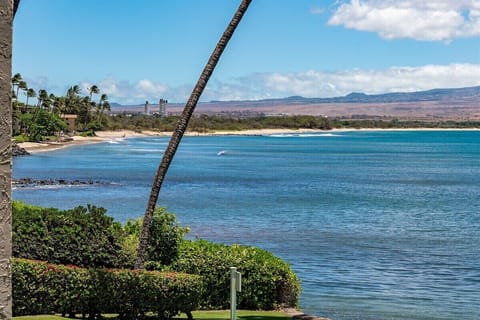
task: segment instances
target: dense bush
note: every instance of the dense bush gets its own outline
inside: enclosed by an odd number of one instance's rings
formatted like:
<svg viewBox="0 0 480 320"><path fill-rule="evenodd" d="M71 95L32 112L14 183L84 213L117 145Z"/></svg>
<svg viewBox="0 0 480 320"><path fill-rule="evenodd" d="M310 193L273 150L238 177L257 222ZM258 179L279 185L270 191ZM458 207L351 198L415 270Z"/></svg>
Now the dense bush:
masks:
<svg viewBox="0 0 480 320"><path fill-rule="evenodd" d="M237 267L242 274L242 291L238 296L239 308L250 309L273 309L281 307L297 307L300 285L298 279L288 264L267 251L258 248L235 245L231 246L213 243L202 240L195 241L184 241L180 249L178 258L172 264L170 268L177 271L200 275L203 277L205 286L205 295L202 301L202 308L229 308L230 267Z"/></svg>
<svg viewBox="0 0 480 320"><path fill-rule="evenodd" d="M202 277L177 273L164 273L149 271L117 270L113 269L87 269L22 259L13 259L12 263L13 283L13 312L15 316L31 314L59 313L64 315L87 314L92 318L102 313L118 313L121 319L132 319L147 312L153 312L162 318L170 318L181 312L190 312L198 307L202 288Z"/></svg>
<svg viewBox="0 0 480 320"><path fill-rule="evenodd" d="M95 206L79 207L64 211L52 208L43 208L24 204L20 202L13 202L13 256L23 258L48 261L52 263L67 264L89 267L122 267L127 264L128 256L122 249L125 233L120 223L114 222L112 218L105 215L106 210Z"/></svg>
<svg viewBox="0 0 480 320"><path fill-rule="evenodd" d="M327 130L331 128L329 118L306 115L282 116L266 116L258 115L247 117L242 116L238 117L231 115L222 116L201 114L193 117L190 121L188 127L189 131L207 132L211 130L229 130L267 129L279 128L296 129L302 128L305 129L323 129ZM156 116L119 114L114 116L109 117L108 125L109 129L114 129L123 128L133 130L146 130L173 131L180 118L179 116L170 116L161 118Z"/></svg>
<svg viewBox="0 0 480 320"><path fill-rule="evenodd" d="M238 299L240 308L253 309L272 309L297 305L300 288L299 281L287 263L262 249L235 245L231 246L211 243L207 241L189 241L181 239L189 229L178 225L174 215L162 209L157 209L150 226L150 237L148 243L146 269L183 272L202 276L204 280L202 290L198 290L198 297L201 301L201 308L229 308L229 268L236 265L243 276L243 290ZM15 202L13 208L13 252L15 257L49 261L51 263L76 265L88 267L131 267L134 261L142 219L130 221L123 227L105 215L105 210L91 206L62 211L56 209L35 207ZM98 307L97 299L106 301L101 308L126 315L145 310L140 302L158 298L143 296L153 281L142 284L141 279L151 277L147 272L139 278L129 271L108 272L95 270L76 269L65 267L54 267L56 271L51 278L47 277L50 271L46 272L41 286L35 285L40 279L33 273L31 283L25 282L22 288L37 288L38 293L29 302L35 302L32 308L28 309L30 313L41 313L52 305L50 291L61 286L68 289L59 295L66 300L56 310L65 313L80 311L70 306L96 314ZM169 299L172 304L166 312L182 305L182 300ZM108 302L123 301L119 310L117 303L108 308ZM21 274L25 277L33 271L29 268ZM174 290L183 290L179 281ZM155 310L162 315L161 305ZM84 295L93 290L96 295ZM65 274L65 277L56 277L58 273ZM18 278L19 283L24 283L22 278ZM35 299L44 299L37 303ZM100 292L106 296L99 297ZM98 288L105 283L106 287Z"/></svg>
<svg viewBox="0 0 480 320"><path fill-rule="evenodd" d="M177 257L180 244L182 241L185 234L189 231L189 227L181 227L177 221L175 215L169 212L167 212L165 208L156 208L153 216L150 222L149 231L149 237L147 242L146 259L148 261L154 261L158 264L163 265L168 265ZM144 218L140 218L135 220L129 220L125 226L125 231L131 236L133 235L135 240L132 244L134 243L136 248Z"/></svg>

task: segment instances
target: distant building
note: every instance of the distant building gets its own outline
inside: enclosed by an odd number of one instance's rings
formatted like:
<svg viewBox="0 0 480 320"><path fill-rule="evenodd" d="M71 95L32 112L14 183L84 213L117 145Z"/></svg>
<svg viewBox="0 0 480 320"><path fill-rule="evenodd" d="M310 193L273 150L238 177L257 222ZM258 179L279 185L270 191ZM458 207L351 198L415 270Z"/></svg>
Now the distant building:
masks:
<svg viewBox="0 0 480 320"><path fill-rule="evenodd" d="M67 124L69 133L70 132L75 132L77 128L76 126L77 116L78 115L72 114L61 114L60 116Z"/></svg>
<svg viewBox="0 0 480 320"><path fill-rule="evenodd" d="M150 114L149 103L147 100L145 103L144 112L144 114L148 115Z"/></svg>
<svg viewBox="0 0 480 320"><path fill-rule="evenodd" d="M159 104L159 116L161 117L165 117L167 116L167 112L166 108L168 103L168 100L162 99L160 99Z"/></svg>

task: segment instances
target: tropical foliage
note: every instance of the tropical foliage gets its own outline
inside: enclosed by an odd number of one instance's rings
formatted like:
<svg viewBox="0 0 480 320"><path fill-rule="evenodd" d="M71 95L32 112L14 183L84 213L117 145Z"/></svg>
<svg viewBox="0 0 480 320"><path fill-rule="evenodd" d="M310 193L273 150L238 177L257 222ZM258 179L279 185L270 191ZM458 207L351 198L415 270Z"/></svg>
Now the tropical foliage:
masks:
<svg viewBox="0 0 480 320"><path fill-rule="evenodd" d="M49 261L50 263L65 264L88 267L113 267L120 268L128 265L128 261L132 259L123 248L125 233L120 223L116 222L112 218L105 215L106 210L95 206L79 207L69 210L60 210L53 208L45 208L27 205L14 200L12 210L13 256L21 258Z"/></svg>
<svg viewBox="0 0 480 320"><path fill-rule="evenodd" d="M164 273L149 271L139 271L112 269L94 268L87 269L74 266L52 264L44 262L22 259L12 259L13 285L13 312L15 316L34 314L45 314L56 313L73 316L77 314L87 315L92 319L98 318L101 313L118 314L120 319L135 319L148 312L153 312L161 319L168 319L182 312L188 313L197 308L200 302L202 286L201 277L179 273Z"/></svg>
<svg viewBox="0 0 480 320"><path fill-rule="evenodd" d="M236 245L228 245L213 243L203 240L183 241L179 251L178 258L166 269L200 275L204 278L205 286L205 295L202 300L202 307L206 309L224 309L229 307L229 286L230 280L228 271L230 267L235 266L242 275L242 292L238 296L238 302L239 308L252 310L256 309L267 310L276 309L282 307L293 307L297 306L300 290L300 284L298 278L287 263L269 252L260 248Z"/></svg>
<svg viewBox="0 0 480 320"><path fill-rule="evenodd" d="M22 78L21 74L17 73L11 79L12 86L13 130L13 136L22 135L29 137L30 141L43 141L49 136L55 136L63 133L67 133L68 128L66 123L63 119L64 115L69 114L77 116L77 129L81 131L96 130L102 129L108 121L105 112L110 110L110 105L106 94L101 94L99 87L93 84L88 90L88 94L82 97L80 87L76 85L70 87L64 96L57 96L48 93L45 89L41 89L37 92L28 86L27 82ZM36 104L31 104L32 98L36 98ZM93 95L99 95L98 100ZM21 98L23 92L25 99Z"/></svg>
<svg viewBox="0 0 480 320"><path fill-rule="evenodd" d="M247 246L214 244L204 240L184 240L183 236L188 232L188 228L180 226L173 215L165 210L157 208L150 223L146 269L167 272L181 272L198 275L202 278L201 288L198 289L199 307L206 309L228 308L229 302L229 267L237 266L243 277L242 292L239 296L239 307L251 309L271 309L296 306L300 289L299 281L288 264L265 250ZM18 258L22 258L47 261L40 269L47 268L48 264L55 264L55 270L63 270L71 277L89 278L95 270L105 268L132 268L135 261L142 219L128 221L124 226L106 215L105 209L93 206L79 207L69 210L62 210L32 206L15 201L13 205L13 255ZM55 281L42 278L43 283L38 294L48 296L50 290L56 290L55 295L77 295L77 303L88 305L89 298L79 293L59 293ZM30 267L14 275L14 282L23 283L23 277L33 277ZM45 299L43 303L39 300L36 309L26 309L30 314L38 312L55 303ZM101 277L110 277L110 273L98 271L93 279L98 282L112 281ZM90 270L79 268L79 273L71 274L72 267L63 267L58 264L82 266ZM130 279L132 274L115 271L119 277ZM82 283L76 285L80 291L88 284ZM135 298L120 296L119 302ZM37 286L34 281L28 287L36 290ZM142 296L133 290L132 295ZM108 293L110 289L99 288ZM67 308L63 312L68 313L72 311ZM93 290L89 283L88 290ZM65 288L71 287L64 283ZM14 301L17 306L22 304Z"/></svg>
<svg viewBox="0 0 480 320"><path fill-rule="evenodd" d="M179 251L184 235L189 232L189 228L180 226L178 223L174 214L167 212L165 208L156 208L149 225L149 237L147 242L146 257L147 261L153 261L157 264L162 266L169 265L178 257ZM124 228L130 237L133 237L135 249L138 245L138 241L141 229L144 219L140 218L135 220L129 220ZM135 251L131 253L135 256Z"/></svg>
<svg viewBox="0 0 480 320"><path fill-rule="evenodd" d="M202 115L191 117L187 130L198 132L222 131L234 131L256 129L319 129L326 130L331 129L330 119L320 116L301 115L283 116L272 116L258 115L246 117L239 117L215 115ZM160 117L144 115L119 114L109 118L109 122L106 127L113 130L122 128L139 131L144 130L173 131L180 118L179 116Z"/></svg>

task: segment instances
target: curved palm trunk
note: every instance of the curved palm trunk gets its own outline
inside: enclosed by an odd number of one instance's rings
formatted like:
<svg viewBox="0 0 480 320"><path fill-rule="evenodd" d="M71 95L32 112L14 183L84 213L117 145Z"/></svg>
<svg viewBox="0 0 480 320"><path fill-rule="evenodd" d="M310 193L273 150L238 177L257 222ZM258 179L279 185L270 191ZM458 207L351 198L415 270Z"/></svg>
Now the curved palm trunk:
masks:
<svg viewBox="0 0 480 320"><path fill-rule="evenodd" d="M1 276L0 305L0 318L10 320L12 317L12 287L10 262L12 246L11 203L11 147L12 125L12 111L11 68L12 44L12 26L14 11L13 0L0 0L0 109L0 264Z"/></svg>
<svg viewBox="0 0 480 320"><path fill-rule="evenodd" d="M154 179L149 199L144 218L137 254L137 260L135 265L135 269L142 269L144 264L146 247L148 238L149 226L158 198L162 183L175 154L199 99L222 53L226 47L228 42L231 38L252 0L242 0L242 1L231 21L217 44L197 82L186 105L165 152Z"/></svg>

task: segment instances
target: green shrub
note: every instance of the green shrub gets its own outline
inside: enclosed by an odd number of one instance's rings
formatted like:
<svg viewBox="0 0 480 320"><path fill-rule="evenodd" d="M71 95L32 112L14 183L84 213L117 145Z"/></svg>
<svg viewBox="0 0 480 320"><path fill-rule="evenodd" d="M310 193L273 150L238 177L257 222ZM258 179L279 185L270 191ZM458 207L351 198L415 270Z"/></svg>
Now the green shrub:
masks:
<svg viewBox="0 0 480 320"><path fill-rule="evenodd" d="M300 288L299 281L287 263L262 249L235 245L231 246L211 243L207 241L187 241L182 239L188 228L181 227L176 221L174 215L158 208L151 223L145 267L150 270L167 270L199 275L204 279L202 290L197 290L197 296L202 299L201 308L229 308L229 268L236 265L243 276L243 292L238 296L239 307L247 309L272 309L297 305ZM131 267L134 261L142 220L130 221L123 227L105 215L105 210L91 206L62 211L57 209L35 207L14 201L13 208L13 253L16 257L48 261L52 263L77 265L87 267ZM65 277L73 281L80 291L68 290L60 295L65 301L56 309L63 313L80 313L80 310L91 310L87 313L96 314L100 311L97 300L105 301L101 310L115 311L124 315L137 313L145 309L140 302L154 297L143 297L140 288L151 285L151 281L143 284L143 277L149 277L148 273L140 278L127 271L103 272L98 269L89 270L85 281L75 280L77 273L70 274L70 269L59 268ZM172 310L185 300L171 300L173 304L166 308L161 303L155 312L171 314ZM175 289L190 294L189 285L182 290L182 283L175 280ZM62 278L62 286L67 288L73 284ZM36 310L43 310L44 305L40 303L35 305ZM37 291L41 293L49 288L40 286ZM122 301L120 310L116 301ZM84 294L91 291L98 295ZM38 279L33 279L33 288ZM46 308L53 303L47 302Z"/></svg>
<svg viewBox="0 0 480 320"><path fill-rule="evenodd" d="M14 136L14 139L16 143L20 143L27 142L29 141L29 137L28 136L24 134L22 134Z"/></svg>
<svg viewBox="0 0 480 320"><path fill-rule="evenodd" d="M52 263L67 264L89 267L124 267L130 259L127 253L122 249L125 233L120 223L114 222L112 218L105 215L106 210L95 206L79 207L64 211L52 208L43 208L24 204L14 200L12 213L13 217L13 256L23 258L47 261Z"/></svg>
<svg viewBox="0 0 480 320"><path fill-rule="evenodd" d="M63 315L87 314L92 318L102 313L118 313L121 319L134 319L147 312L152 312L163 318L170 318L181 312L190 312L199 306L202 287L202 277L178 273L163 273L152 271L118 270L114 269L85 269L72 266L58 265L23 259L12 259L13 293L13 312L15 316L34 314L59 313Z"/></svg>
<svg viewBox="0 0 480 320"><path fill-rule="evenodd" d="M169 265L177 257L179 248L185 234L189 232L189 228L180 226L173 213L167 212L165 208L156 208L153 216L150 222L149 231L149 235L147 243L146 258L147 261L154 261L158 264L163 265ZM138 245L138 240L143 222L143 217L135 220L129 220L123 229L130 235L125 239L124 246L126 251L131 250L132 244L132 240L131 236L134 236L136 240L135 245L135 250Z"/></svg>
<svg viewBox="0 0 480 320"><path fill-rule="evenodd" d="M230 267L236 266L242 274L242 291L238 296L239 308L269 310L281 307L297 307L300 288L299 280L288 264L267 251L258 248L235 245L230 246L213 243L203 240L183 241L177 260L172 263L169 269L187 273L200 275L204 278L205 290L205 295L202 301L202 307L208 309L221 309L229 307Z"/></svg>

